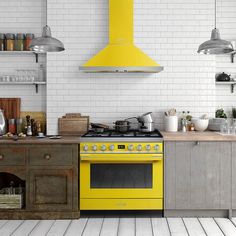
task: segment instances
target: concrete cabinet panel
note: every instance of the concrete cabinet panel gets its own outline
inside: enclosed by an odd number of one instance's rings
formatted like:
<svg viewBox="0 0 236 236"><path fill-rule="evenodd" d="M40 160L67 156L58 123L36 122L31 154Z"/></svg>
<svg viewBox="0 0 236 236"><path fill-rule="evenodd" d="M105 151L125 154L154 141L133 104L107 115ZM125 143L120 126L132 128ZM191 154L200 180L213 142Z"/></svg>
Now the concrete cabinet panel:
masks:
<svg viewBox="0 0 236 236"><path fill-rule="evenodd" d="M231 209L231 142L165 142L165 209L175 209L182 210L186 209L190 210L217 209Z"/></svg>

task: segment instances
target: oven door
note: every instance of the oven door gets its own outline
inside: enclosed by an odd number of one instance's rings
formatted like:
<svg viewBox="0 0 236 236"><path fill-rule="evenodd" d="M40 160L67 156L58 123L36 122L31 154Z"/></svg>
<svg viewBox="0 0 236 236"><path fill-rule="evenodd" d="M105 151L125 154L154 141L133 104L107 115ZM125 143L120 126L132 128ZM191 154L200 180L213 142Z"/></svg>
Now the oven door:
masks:
<svg viewBox="0 0 236 236"><path fill-rule="evenodd" d="M81 154L80 169L80 198L93 199L97 199L101 198L106 199L118 198L133 199L163 198L163 154Z"/></svg>

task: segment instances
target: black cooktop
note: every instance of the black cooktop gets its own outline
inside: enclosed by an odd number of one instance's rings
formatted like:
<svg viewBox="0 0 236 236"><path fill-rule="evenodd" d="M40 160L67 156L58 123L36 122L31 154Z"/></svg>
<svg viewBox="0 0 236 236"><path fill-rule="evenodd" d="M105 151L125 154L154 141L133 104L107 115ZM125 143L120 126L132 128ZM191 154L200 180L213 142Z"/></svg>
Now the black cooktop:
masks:
<svg viewBox="0 0 236 236"><path fill-rule="evenodd" d="M114 130L110 130L106 131L99 133L101 132L96 132L92 130L91 130L82 136L83 137L101 137L112 138L127 137L136 138L134 137L141 138L139 137L143 138L147 137L148 138L161 138L163 137L159 130L158 131L157 129L152 132L141 132L137 130L133 130L123 133L117 132Z"/></svg>

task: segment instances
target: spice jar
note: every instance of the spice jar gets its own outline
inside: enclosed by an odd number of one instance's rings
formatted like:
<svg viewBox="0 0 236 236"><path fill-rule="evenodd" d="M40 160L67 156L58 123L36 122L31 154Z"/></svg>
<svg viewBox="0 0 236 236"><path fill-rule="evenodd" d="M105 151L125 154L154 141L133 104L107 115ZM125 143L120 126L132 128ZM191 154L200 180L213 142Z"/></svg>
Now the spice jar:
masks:
<svg viewBox="0 0 236 236"><path fill-rule="evenodd" d="M4 51L5 49L5 44L4 46L5 42L5 34L1 33L0 34L0 51Z"/></svg>
<svg viewBox="0 0 236 236"><path fill-rule="evenodd" d="M8 132L12 133L10 134L15 134L16 132L16 130L15 119L9 119L8 122Z"/></svg>
<svg viewBox="0 0 236 236"><path fill-rule="evenodd" d="M34 34L28 33L26 34L25 45L25 50L29 51L31 49L29 47L34 37Z"/></svg>
<svg viewBox="0 0 236 236"><path fill-rule="evenodd" d="M14 51L14 45L15 35L10 33L8 33L7 35L6 33L5 47L7 51Z"/></svg>
<svg viewBox="0 0 236 236"><path fill-rule="evenodd" d="M25 38L25 34L19 33L16 35L15 43L15 47L16 51L24 51L24 50L25 46L24 48Z"/></svg>

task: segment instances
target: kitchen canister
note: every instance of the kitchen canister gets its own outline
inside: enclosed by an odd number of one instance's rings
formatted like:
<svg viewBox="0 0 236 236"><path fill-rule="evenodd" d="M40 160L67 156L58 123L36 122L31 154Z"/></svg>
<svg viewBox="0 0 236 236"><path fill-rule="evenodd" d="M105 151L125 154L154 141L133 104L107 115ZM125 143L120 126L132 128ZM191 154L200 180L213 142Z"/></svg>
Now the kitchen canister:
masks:
<svg viewBox="0 0 236 236"><path fill-rule="evenodd" d="M178 130L178 117L176 116L165 116L164 119L164 123L165 131L168 132L177 132Z"/></svg>

